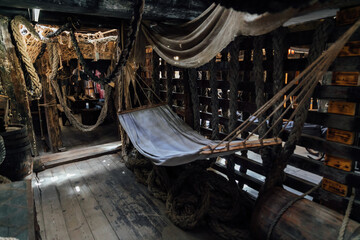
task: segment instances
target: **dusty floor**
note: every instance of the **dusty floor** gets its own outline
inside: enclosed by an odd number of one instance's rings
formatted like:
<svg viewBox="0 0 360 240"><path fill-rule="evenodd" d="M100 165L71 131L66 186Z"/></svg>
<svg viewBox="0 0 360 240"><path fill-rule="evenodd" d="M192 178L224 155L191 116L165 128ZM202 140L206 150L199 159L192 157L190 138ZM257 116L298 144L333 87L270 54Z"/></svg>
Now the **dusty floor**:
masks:
<svg viewBox="0 0 360 240"><path fill-rule="evenodd" d="M202 239L207 240L216 239L213 233L205 229L201 229L196 232L185 232L172 224L165 214L165 204L151 196L146 187L136 182L133 174L120 162L118 154L112 154L75 163L60 166L38 173L38 177L33 179L33 187L39 225L43 239L80 239L120 239L131 240L144 239L189 240Z"/></svg>
<svg viewBox="0 0 360 240"><path fill-rule="evenodd" d="M116 122L106 122L91 132L82 132L67 123L65 126L63 126L60 119L61 132L61 136L63 143L64 151L69 150L80 148L88 146L93 146L116 141L119 141L120 139L118 135L118 128ZM49 151L45 152L45 147L43 143L38 136L37 144L38 142L38 147L40 155L45 155L53 153Z"/></svg>

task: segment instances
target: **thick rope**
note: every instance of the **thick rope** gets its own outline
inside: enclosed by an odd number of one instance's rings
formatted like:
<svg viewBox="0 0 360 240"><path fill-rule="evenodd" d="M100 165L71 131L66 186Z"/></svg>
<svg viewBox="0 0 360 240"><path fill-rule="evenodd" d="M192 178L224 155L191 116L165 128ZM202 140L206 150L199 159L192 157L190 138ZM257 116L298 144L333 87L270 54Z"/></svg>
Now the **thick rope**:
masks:
<svg viewBox="0 0 360 240"><path fill-rule="evenodd" d="M0 165L2 164L4 160L6 155L6 152L5 143L3 138L0 134Z"/></svg>
<svg viewBox="0 0 360 240"><path fill-rule="evenodd" d="M209 185L207 181L206 172L195 168L188 169L182 174L180 176L170 189L166 203L167 214L169 218L174 224L183 229L192 229L197 226L206 214L208 210L210 202L210 192Z"/></svg>
<svg viewBox="0 0 360 240"><path fill-rule="evenodd" d="M212 131L211 140L215 140L219 139L219 112L218 114L219 107L218 90L216 72L216 64L215 62L216 58L213 58L210 62L210 78L211 98L211 109L212 113L211 124Z"/></svg>
<svg viewBox="0 0 360 240"><path fill-rule="evenodd" d="M147 184L148 182L148 189L152 194L154 197L163 201L166 202L168 194L168 191L170 187L170 181L167 172L166 167L156 166L154 166L148 177Z"/></svg>
<svg viewBox="0 0 360 240"><path fill-rule="evenodd" d="M104 105L101 110L99 117L94 125L85 125L80 122L71 112L71 110L68 106L61 93L61 91L56 80L57 72L59 64L59 57L57 47L53 44L49 44L49 56L51 68L51 73L49 77L51 84L55 91L57 97L60 103L64 110L66 116L74 127L83 132L87 132L92 131L98 127L99 125L103 123L107 115L109 100L111 96L111 87L107 85L105 87L105 98Z"/></svg>
<svg viewBox="0 0 360 240"><path fill-rule="evenodd" d="M190 92L192 103L192 110L194 122L194 130L198 131L199 133L200 129L200 111L199 109L200 105L198 93L197 81L198 73L197 75L197 71L195 68L192 68L188 69L188 77Z"/></svg>
<svg viewBox="0 0 360 240"><path fill-rule="evenodd" d="M41 84L40 79L33 64L29 54L28 53L26 44L25 40L20 31L20 24L24 25L28 30L28 31L32 33L35 38L41 40L38 34L34 29L34 28L24 17L20 16L16 16L11 22L11 27L18 52L20 53L20 58L26 72L26 75L30 78L27 82L28 88L28 93L34 98L40 98L42 93L42 88Z"/></svg>
<svg viewBox="0 0 360 240"><path fill-rule="evenodd" d="M347 225L348 224L351 212L354 200L355 200L356 192L356 190L353 186L352 191L352 193L345 213L341 227L339 231L339 234L337 240L343 240L344 238L345 233Z"/></svg>
<svg viewBox="0 0 360 240"><path fill-rule="evenodd" d="M251 236L250 231L247 227L242 229L236 226L232 227L231 224L227 223L223 223L219 220L215 218L213 218L209 220L209 225L212 231L213 231L217 234L216 235L225 240L247 240L251 239Z"/></svg>
<svg viewBox="0 0 360 240"><path fill-rule="evenodd" d="M102 79L95 76L90 68L85 61L83 54L82 54L75 35L73 27L70 32L71 41L73 45L78 58L80 62L84 69L84 71L90 78L96 82L104 84L108 83L115 80L121 75L121 69L125 66L130 55L132 49L135 43L136 38L142 18L143 13L144 9L145 0L136 0L134 4L134 13L130 21L130 27L127 33L127 36L124 47L120 55L118 62L114 68L111 74L107 77Z"/></svg>

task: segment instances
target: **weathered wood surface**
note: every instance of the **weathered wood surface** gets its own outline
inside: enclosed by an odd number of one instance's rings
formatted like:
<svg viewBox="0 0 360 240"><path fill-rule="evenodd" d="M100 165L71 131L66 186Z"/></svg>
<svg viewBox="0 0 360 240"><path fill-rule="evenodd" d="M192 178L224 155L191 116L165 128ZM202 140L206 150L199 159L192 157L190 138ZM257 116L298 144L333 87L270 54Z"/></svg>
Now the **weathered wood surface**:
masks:
<svg viewBox="0 0 360 240"><path fill-rule="evenodd" d="M58 12L98 16L119 18L126 19L131 19L133 8L133 1L127 0L86 0L82 1L70 0L64 0L60 2L49 0L36 1L22 0L15 1L7 0L1 0L0 6L18 8L37 8L51 12ZM200 1L192 1L188 0L184 1L172 1L170 5L167 1L157 0L146 1L144 12L144 19L151 19L155 20L157 19L180 20L189 20L198 16L210 5Z"/></svg>
<svg viewBox="0 0 360 240"><path fill-rule="evenodd" d="M63 164L79 161L108 154L113 153L120 151L121 145L121 140L116 142L108 143L95 146L86 147L58 153L41 156L36 159L34 163L34 170L35 172L44 170L45 169L54 167Z"/></svg>
<svg viewBox="0 0 360 240"><path fill-rule="evenodd" d="M343 215L306 199L301 199L293 204L282 216L274 228L270 239L296 240L301 239L313 240L322 239L337 239L339 230L341 226L343 218ZM281 188L276 188L264 196L263 200L259 202L258 206L253 215L252 224L252 232L255 239L262 240L266 238L270 226L283 207L290 201L297 196ZM359 230L360 224L354 221L350 220L345 231L344 240L349 239L354 239L360 236Z"/></svg>
<svg viewBox="0 0 360 240"><path fill-rule="evenodd" d="M173 225L165 215L165 204L152 197L146 187L136 182L133 174L120 161L118 154L114 154L56 167L39 173L37 183L34 187L38 216L42 215L43 219L40 228L43 239L70 239L74 240L89 239L126 239L133 240L142 239L147 240L156 239L193 240L206 239L213 240L217 238L203 229L190 232L185 232Z"/></svg>
<svg viewBox="0 0 360 240"><path fill-rule="evenodd" d="M53 153L58 152L62 146L61 131L59 123L59 119L56 101L55 93L50 85L50 79L47 79L46 73L47 67L47 62L44 56L39 60L37 61L36 65L41 81L43 91L43 95L44 103L42 106L37 106L39 107L38 111L45 111L47 131L48 139L49 137L50 148ZM40 121L40 128L42 127L42 123Z"/></svg>
<svg viewBox="0 0 360 240"><path fill-rule="evenodd" d="M31 181L27 180L28 181L20 181L7 184L0 184L0 237L12 237L16 238L20 240L35 240L34 215L33 195L32 192Z"/></svg>
<svg viewBox="0 0 360 240"><path fill-rule="evenodd" d="M36 143L31 114L28 95L25 82L24 76L19 60L16 55L15 47L12 43L11 36L8 30L9 26L9 19L5 17L0 16L0 62L1 66L0 74L1 80L6 89L6 92L11 99L13 104L16 104L16 107L18 116L14 116L12 123L17 123L19 122L27 126L29 139L31 143L32 147L32 151L35 156L39 155L36 147Z"/></svg>
<svg viewBox="0 0 360 240"><path fill-rule="evenodd" d="M229 143L224 143L218 146L215 150L211 150L216 147L216 145L212 146L207 146L201 149L200 154L205 154L203 155L215 153L220 153L229 151L240 150L255 148L263 147L268 146L272 146L282 144L282 140L279 138L268 138L270 139L257 140L239 141L234 141Z"/></svg>

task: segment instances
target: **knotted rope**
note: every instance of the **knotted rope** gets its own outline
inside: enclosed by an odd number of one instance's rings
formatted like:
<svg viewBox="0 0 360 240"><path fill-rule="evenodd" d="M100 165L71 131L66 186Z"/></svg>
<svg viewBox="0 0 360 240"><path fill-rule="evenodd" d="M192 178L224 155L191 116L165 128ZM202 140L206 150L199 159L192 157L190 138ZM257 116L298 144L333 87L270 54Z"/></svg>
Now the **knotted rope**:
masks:
<svg viewBox="0 0 360 240"><path fill-rule="evenodd" d="M3 138L0 134L0 165L2 164L4 160L6 155L6 152L5 143Z"/></svg>

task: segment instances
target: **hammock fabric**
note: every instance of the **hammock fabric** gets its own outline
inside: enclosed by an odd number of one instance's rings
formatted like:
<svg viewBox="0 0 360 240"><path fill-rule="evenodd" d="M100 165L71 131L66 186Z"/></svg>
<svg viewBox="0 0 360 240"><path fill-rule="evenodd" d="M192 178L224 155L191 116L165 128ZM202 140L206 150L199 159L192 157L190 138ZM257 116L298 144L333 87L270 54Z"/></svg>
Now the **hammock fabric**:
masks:
<svg viewBox="0 0 360 240"><path fill-rule="evenodd" d="M208 146L215 146L220 142L206 139L187 125L166 105L162 105L139 110L126 112L119 114L119 119L122 126L125 130L136 149L144 156L151 159L155 165L174 166L184 164L197 160L226 155L230 154L245 148L279 144L281 143L281 139L266 139L261 143L258 141L249 141L245 144L241 141L235 141L231 142L228 149L226 143L220 145L212 152Z"/></svg>
<svg viewBox="0 0 360 240"><path fill-rule="evenodd" d="M256 36L265 34L279 27L285 22L296 14L298 10L293 8L289 8L281 12L272 14L266 13L259 15L236 11L232 9L227 9L219 5L212 4L206 11L197 18L187 23L177 26L166 24L143 22L142 27L142 31L159 56L172 65L188 68L193 68L201 66L208 62L213 58L232 41L236 36L245 35Z"/></svg>

